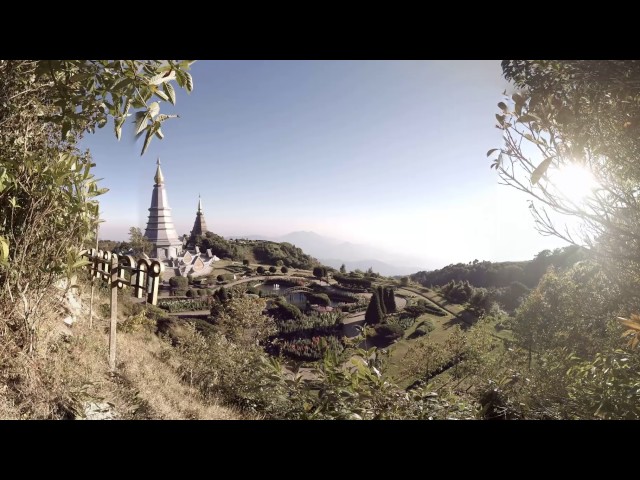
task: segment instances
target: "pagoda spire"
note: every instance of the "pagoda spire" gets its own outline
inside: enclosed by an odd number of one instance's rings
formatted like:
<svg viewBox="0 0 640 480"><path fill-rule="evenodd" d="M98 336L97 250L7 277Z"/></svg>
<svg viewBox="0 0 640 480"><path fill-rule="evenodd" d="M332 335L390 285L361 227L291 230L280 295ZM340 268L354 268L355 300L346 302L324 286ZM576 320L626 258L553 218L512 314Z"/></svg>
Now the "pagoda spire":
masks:
<svg viewBox="0 0 640 480"><path fill-rule="evenodd" d="M160 166L161 164L160 159L158 156L157 163L157 168L156 173L154 178L156 185L163 185L164 183L164 177Z"/></svg>
<svg viewBox="0 0 640 480"><path fill-rule="evenodd" d="M160 165L160 158L158 158L156 173L154 177L155 183L152 195L151 203L145 235L153 245L152 257L163 259L172 257L176 259L182 248L182 243L179 239L174 226L171 216L171 209L169 205L165 188L165 180Z"/></svg>
<svg viewBox="0 0 640 480"><path fill-rule="evenodd" d="M193 228L191 232L188 244L191 247L195 246L196 237L205 234L208 230L206 223L202 206L202 200L199 194L197 213Z"/></svg>

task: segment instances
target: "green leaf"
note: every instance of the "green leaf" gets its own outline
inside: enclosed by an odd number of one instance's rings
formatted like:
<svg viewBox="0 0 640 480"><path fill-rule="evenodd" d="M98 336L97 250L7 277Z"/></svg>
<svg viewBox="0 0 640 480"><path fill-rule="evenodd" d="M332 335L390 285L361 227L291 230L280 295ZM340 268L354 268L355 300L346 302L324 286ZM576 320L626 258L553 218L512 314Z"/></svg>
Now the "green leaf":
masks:
<svg viewBox="0 0 640 480"><path fill-rule="evenodd" d="M141 133L145 128L147 125L147 120L148 118L147 113L143 112L137 112L136 115L136 127L135 134L137 135Z"/></svg>
<svg viewBox="0 0 640 480"><path fill-rule="evenodd" d="M141 155L142 157L146 151L149 145L154 132L152 128L149 128L147 131L142 150Z"/></svg>
<svg viewBox="0 0 640 480"><path fill-rule="evenodd" d="M535 121L540 121L539 117L536 116L532 114L527 114L520 116L517 120L517 122L523 123Z"/></svg>
<svg viewBox="0 0 640 480"><path fill-rule="evenodd" d="M487 157L491 156L494 152L501 150L498 148L493 148L495 149L490 149L487 153L486 155Z"/></svg>
<svg viewBox="0 0 640 480"><path fill-rule="evenodd" d="M112 90L117 91L122 89L127 86L133 82L133 79L126 77L117 82L112 88Z"/></svg>
<svg viewBox="0 0 640 480"><path fill-rule="evenodd" d="M163 100L166 101L170 100L169 99L167 95L162 91L160 90L156 90L154 93Z"/></svg>
<svg viewBox="0 0 640 480"><path fill-rule="evenodd" d="M176 100L175 91L173 85L170 83L164 83L163 88L165 93L168 97L169 101L174 105L176 104Z"/></svg>
<svg viewBox="0 0 640 480"><path fill-rule="evenodd" d="M503 102L499 102L498 105L499 108L505 112L507 111L507 105Z"/></svg>
<svg viewBox="0 0 640 480"><path fill-rule="evenodd" d="M74 270L83 266L91 264L92 262L87 259L81 259L73 264L70 268L70 270Z"/></svg>
<svg viewBox="0 0 640 480"><path fill-rule="evenodd" d="M186 81L186 87L188 92L190 93L193 89L193 80L191 74L187 73L189 72L184 72L185 77Z"/></svg>
<svg viewBox="0 0 640 480"><path fill-rule="evenodd" d="M532 173L531 178L531 182L534 186L545 173L549 167L554 157L549 157L541 162Z"/></svg>

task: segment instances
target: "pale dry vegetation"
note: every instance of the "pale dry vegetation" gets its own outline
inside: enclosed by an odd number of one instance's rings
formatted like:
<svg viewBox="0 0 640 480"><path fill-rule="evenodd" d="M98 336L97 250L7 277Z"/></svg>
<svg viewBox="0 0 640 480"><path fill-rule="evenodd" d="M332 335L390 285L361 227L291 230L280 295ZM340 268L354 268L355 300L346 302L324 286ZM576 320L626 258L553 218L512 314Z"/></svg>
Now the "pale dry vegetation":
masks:
<svg viewBox="0 0 640 480"><path fill-rule="evenodd" d="M240 414L229 408L217 405L216 398L204 400L200 392L182 382L178 373L180 360L170 343L134 323L127 333L118 332L118 368L114 375L109 370L107 356L108 349L107 322L95 313L93 330L88 328L88 294L84 291L81 311L71 329L66 328L62 322L64 311L59 302L53 303L54 295L46 297L41 304L37 347L30 355L24 354L17 348L11 348L10 334L6 335L0 351L0 419L59 419L84 418L87 402L109 403L114 417L122 419L239 419ZM96 304L105 303L104 299L97 297Z"/></svg>

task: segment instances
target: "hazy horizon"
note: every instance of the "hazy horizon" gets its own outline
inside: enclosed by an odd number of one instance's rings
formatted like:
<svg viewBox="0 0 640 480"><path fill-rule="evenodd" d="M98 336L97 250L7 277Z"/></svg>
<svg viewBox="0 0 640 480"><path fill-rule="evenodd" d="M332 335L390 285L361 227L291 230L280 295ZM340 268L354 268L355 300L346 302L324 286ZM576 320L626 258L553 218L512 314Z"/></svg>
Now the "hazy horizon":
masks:
<svg viewBox="0 0 640 480"><path fill-rule="evenodd" d="M166 122L164 140L154 139L144 158L139 156L140 144L134 141L130 121L121 142L115 142L111 126L85 137L83 146L91 149L101 185L111 190L101 198L101 239L126 240L130 226L145 228L153 185L156 158L160 156L174 223L179 234L190 233L200 193L209 230L223 236L238 235L280 236L295 231L310 231L343 241L368 245L414 258L417 266L430 269L475 259L497 261L530 259L540 250L567 245L555 237L543 237L535 231L525 195L498 184L498 178L484 154L501 143L500 131L494 127L497 105L506 86L498 61L197 61L192 68L195 87L191 96L179 91L176 107L163 106L165 113L178 112L181 118Z"/></svg>

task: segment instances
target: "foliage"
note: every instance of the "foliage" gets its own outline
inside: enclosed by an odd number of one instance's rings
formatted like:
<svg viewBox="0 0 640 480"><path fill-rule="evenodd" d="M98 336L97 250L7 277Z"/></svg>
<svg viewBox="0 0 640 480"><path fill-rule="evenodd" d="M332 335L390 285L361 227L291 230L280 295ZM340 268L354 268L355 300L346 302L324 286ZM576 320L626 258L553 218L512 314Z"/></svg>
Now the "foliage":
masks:
<svg viewBox="0 0 640 480"><path fill-rule="evenodd" d="M338 274L334 274L333 277L341 286L352 287L356 287L362 289L366 289L370 288L372 283L370 279L366 279L352 276L347 276Z"/></svg>
<svg viewBox="0 0 640 480"><path fill-rule="evenodd" d="M395 313L397 310L395 299L394 291L391 287L387 287L383 290L383 294L382 298L386 313Z"/></svg>
<svg viewBox="0 0 640 480"><path fill-rule="evenodd" d="M249 266L250 264L250 260L245 258L244 260L243 258L243 265L245 266Z"/></svg>
<svg viewBox="0 0 640 480"><path fill-rule="evenodd" d="M435 329L434 323L430 320L425 320L420 323L416 328L409 338L418 338L427 335Z"/></svg>
<svg viewBox="0 0 640 480"><path fill-rule="evenodd" d="M288 269L286 266L282 266L280 270L281 270L281 273L286 274L287 274L289 270Z"/></svg>
<svg viewBox="0 0 640 480"><path fill-rule="evenodd" d="M144 236L139 228L135 227L131 227L129 231L129 244L133 255L138 255L145 254L150 255L153 247L152 243Z"/></svg>
<svg viewBox="0 0 640 480"><path fill-rule="evenodd" d="M192 298L196 296L196 291L193 289L189 288L186 293L186 296L190 298Z"/></svg>
<svg viewBox="0 0 640 480"><path fill-rule="evenodd" d="M315 293L311 292L305 294L307 299L310 304L317 304L323 306L328 306L332 303L329 297L326 293Z"/></svg>
<svg viewBox="0 0 640 480"><path fill-rule="evenodd" d="M160 126L169 116L159 113L161 98L173 79L192 90L192 80L186 71L190 62L157 61L61 60L1 60L0 65L0 152L0 216L3 220L0 226L0 295L10 298L10 303L2 301L3 319L10 319L16 316L18 305L15 299L21 298L25 312L17 315L24 341L18 342L32 350L37 337L38 309L47 288L62 276L72 279L87 262L80 258L81 247L96 245L95 235L98 218L98 197L107 190L99 188L91 169L95 166L88 153L78 150L78 143L84 134L106 125L110 118L114 120L117 138L127 116L135 111L141 120L136 127L137 133L146 134L143 149L143 154L153 135L162 136ZM170 99L175 104L175 92Z"/></svg>
<svg viewBox="0 0 640 480"><path fill-rule="evenodd" d="M269 268L269 272L273 274L274 274L278 271L277 270L275 266L270 266Z"/></svg>
<svg viewBox="0 0 640 480"><path fill-rule="evenodd" d="M171 313L177 312L205 310L209 308L209 303L207 300L187 299L163 299L158 302L158 307Z"/></svg>
<svg viewBox="0 0 640 480"><path fill-rule="evenodd" d="M179 289L186 289L188 286L188 281L186 277L178 276L174 276L169 279L169 283L172 288Z"/></svg>
<svg viewBox="0 0 640 480"><path fill-rule="evenodd" d="M491 309L494 303L494 295L485 288L474 288L470 299L469 300L469 310L474 313L477 317L481 317Z"/></svg>
<svg viewBox="0 0 640 480"><path fill-rule="evenodd" d="M640 180L640 170L635 159L640 146L637 120L640 109L637 80L640 76L640 66L634 61L539 61L503 60L504 76L515 83L519 90L499 104L498 126L503 132L504 143L501 148L491 150L489 156L499 153L492 164L503 182L527 194L531 200L531 208L537 228L544 234L554 235L576 244L585 244L610 268L632 281L638 277L640 262L628 249L640 240L640 222L637 215L636 186ZM571 166L579 166L591 172L597 185L584 199L574 199L556 179L556 173ZM561 216L571 216L581 224L572 231L562 225Z"/></svg>
<svg viewBox="0 0 640 480"><path fill-rule="evenodd" d="M416 304L407 305L404 309L401 314L402 317L407 317L416 318L426 313L433 315L440 316L444 316L447 314L437 307L432 305L425 300L420 299L422 300L418 300Z"/></svg>
<svg viewBox="0 0 640 480"><path fill-rule="evenodd" d="M467 302L471 299L473 292L473 288L468 281L460 282L452 281L445 285L441 288L441 292L446 299L450 302L459 304L463 304Z"/></svg>
<svg viewBox="0 0 640 480"><path fill-rule="evenodd" d="M237 344L244 345L254 345L276 332L275 323L273 319L262 314L267 302L262 299L243 295L232 297L224 304L224 308L219 312L216 318L216 325L220 326L227 338Z"/></svg>
<svg viewBox="0 0 640 480"><path fill-rule="evenodd" d="M263 275L265 272L265 271L264 267L260 266L258 266L256 270L259 275Z"/></svg>
<svg viewBox="0 0 640 480"><path fill-rule="evenodd" d="M518 311L513 322L513 332L520 343L530 350L545 351L560 348L566 348L580 355L593 354L603 349L611 337L607 332L613 327L609 325L624 306L624 302L621 291L616 285L596 263L586 262L575 266L567 272L561 273L552 270L544 276L536 289L532 291Z"/></svg>
<svg viewBox="0 0 640 480"><path fill-rule="evenodd" d="M292 358L305 361L314 361L322 359L327 350L332 351L338 354L342 353L344 347L339 339L335 336L330 335L328 336L313 336L310 338L299 338L291 340L282 340L277 343L278 352Z"/></svg>
<svg viewBox="0 0 640 480"><path fill-rule="evenodd" d="M143 310L138 313L129 317L123 321L117 324L117 332L130 333L140 331L147 331L151 333L154 333L157 327L155 319L151 316L147 314L146 310Z"/></svg>
<svg viewBox="0 0 640 480"><path fill-rule="evenodd" d="M394 340L403 336L404 331L401 326L396 324L385 323L383 324L379 324L374 327L377 336L383 339L388 342L392 342Z"/></svg>
<svg viewBox="0 0 640 480"><path fill-rule="evenodd" d="M469 282L472 286L489 288L494 287L498 288L507 287L514 282L521 282L530 288L535 286L550 266L562 269L570 267L577 262L586 258L587 251L576 246L570 246L562 248L558 248L552 251L544 250L538 253L532 261L514 262L495 262L475 260L466 264L462 263L452 264L437 270L428 272L422 271L411 275L411 279L425 286L442 286L452 281L459 282Z"/></svg>
<svg viewBox="0 0 640 480"><path fill-rule="evenodd" d="M321 279L326 277L327 275L327 271L326 267L321 266L317 266L313 268L313 274L316 278Z"/></svg>
<svg viewBox="0 0 640 480"><path fill-rule="evenodd" d="M409 277L405 277L407 276L400 278L400 284L405 287L409 285Z"/></svg>
<svg viewBox="0 0 640 480"><path fill-rule="evenodd" d="M346 274L346 268L344 262L340 267L339 271L340 271L341 274Z"/></svg>
<svg viewBox="0 0 640 480"><path fill-rule="evenodd" d="M277 319L288 320L300 319L303 315L299 308L295 305L289 303L282 297L278 297L269 310L269 314L273 316Z"/></svg>
<svg viewBox="0 0 640 480"><path fill-rule="evenodd" d="M262 263L274 265L281 259L284 265L290 268L311 269L317 262L314 258L304 253L300 248L296 247L289 243L285 242L278 243L267 241L259 241L254 244L253 249L253 253L256 259Z"/></svg>
<svg viewBox="0 0 640 480"><path fill-rule="evenodd" d="M368 306L365 315L365 322L370 325L377 324L381 322L385 318L381 308L380 301L377 291L374 289Z"/></svg>

